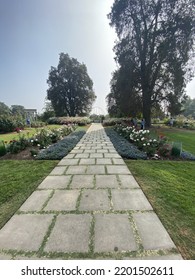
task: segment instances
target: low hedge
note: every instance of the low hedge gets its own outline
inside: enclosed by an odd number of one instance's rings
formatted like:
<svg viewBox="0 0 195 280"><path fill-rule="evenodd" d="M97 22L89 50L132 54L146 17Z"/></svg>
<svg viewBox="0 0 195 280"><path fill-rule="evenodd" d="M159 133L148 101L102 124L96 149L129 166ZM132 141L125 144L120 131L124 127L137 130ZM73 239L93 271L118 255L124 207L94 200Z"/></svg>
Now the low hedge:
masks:
<svg viewBox="0 0 195 280"><path fill-rule="evenodd" d="M141 151L127 140L112 129L110 128L105 128L106 133L110 139L118 153L124 158L129 159L147 159L147 155L145 152Z"/></svg>
<svg viewBox="0 0 195 280"><path fill-rule="evenodd" d="M59 125L64 124L66 125L71 124L76 124L80 126L84 126L92 122L91 121L88 117L53 117L48 119L48 124L61 124Z"/></svg>
<svg viewBox="0 0 195 280"><path fill-rule="evenodd" d="M46 149L41 150L39 154L37 155L36 159L41 160L60 160L65 156L73 149L83 136L85 133L85 131L76 131L67 136L62 140L61 140L54 144L50 146Z"/></svg>

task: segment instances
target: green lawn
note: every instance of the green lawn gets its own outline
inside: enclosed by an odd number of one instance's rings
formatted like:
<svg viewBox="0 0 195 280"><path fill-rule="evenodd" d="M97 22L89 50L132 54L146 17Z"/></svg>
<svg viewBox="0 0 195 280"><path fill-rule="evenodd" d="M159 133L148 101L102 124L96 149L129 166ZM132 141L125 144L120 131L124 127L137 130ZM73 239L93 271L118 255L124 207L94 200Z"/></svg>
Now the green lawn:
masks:
<svg viewBox="0 0 195 280"><path fill-rule="evenodd" d="M26 137L30 137L34 135L38 130L43 129L41 128L25 128L24 130L19 133L15 132L10 133L0 134L0 140L3 140L8 142L14 139L17 140L19 137L19 135L26 135ZM61 127L61 125L47 125L49 126L45 126L44 128L51 129L55 129Z"/></svg>
<svg viewBox="0 0 195 280"><path fill-rule="evenodd" d="M163 135L167 136L170 141L178 142L182 142L183 150L186 151L191 152L189 153L195 154L195 131L188 130L183 129L169 128L158 128L160 129L155 129L155 132L159 135Z"/></svg>
<svg viewBox="0 0 195 280"><path fill-rule="evenodd" d="M194 243L195 237L195 167L195 162L185 162L163 161L137 161L127 160L126 163L138 182L164 225L184 258L187 259L195 259L195 247Z"/></svg>
<svg viewBox="0 0 195 280"><path fill-rule="evenodd" d="M0 177L1 175L0 184L0 229L4 225L21 205L36 188L39 184L51 171L56 165L59 161L41 161L19 160L20 161L14 160L0 160Z"/></svg>

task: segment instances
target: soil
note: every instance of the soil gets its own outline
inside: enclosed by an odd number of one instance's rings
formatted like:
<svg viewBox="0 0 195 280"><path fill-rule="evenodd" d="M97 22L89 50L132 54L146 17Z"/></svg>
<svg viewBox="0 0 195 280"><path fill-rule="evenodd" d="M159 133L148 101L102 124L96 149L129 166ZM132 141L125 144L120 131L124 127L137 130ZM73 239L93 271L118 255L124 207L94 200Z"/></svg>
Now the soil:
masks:
<svg viewBox="0 0 195 280"><path fill-rule="evenodd" d="M0 157L0 160L34 160L34 158L35 157L31 156L30 150L32 150L32 147L28 148L26 148L26 149L16 154L7 153L6 155ZM35 148L37 147L33 147L33 150L39 150Z"/></svg>

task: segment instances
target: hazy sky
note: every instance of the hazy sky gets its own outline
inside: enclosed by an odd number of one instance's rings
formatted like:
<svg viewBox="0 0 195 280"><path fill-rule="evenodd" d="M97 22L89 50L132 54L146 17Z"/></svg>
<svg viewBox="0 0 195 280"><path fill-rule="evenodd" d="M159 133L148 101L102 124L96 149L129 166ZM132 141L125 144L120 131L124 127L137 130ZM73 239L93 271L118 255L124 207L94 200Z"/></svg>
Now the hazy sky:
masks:
<svg viewBox="0 0 195 280"><path fill-rule="evenodd" d="M109 93L111 74L116 67L114 60L114 54L112 50L116 38L114 31L109 25L107 17L114 0L0 0L0 100L9 106L16 104L22 105L26 108L36 108L40 113L44 105L46 96L48 72L51 66L57 66L60 52L68 53L72 57L77 58L79 62L85 63L87 67L89 76L91 77L94 83L94 89L97 96L95 107L100 107L106 114L106 106L105 97ZM192 81L187 88L187 92L191 97L195 98L195 80Z"/></svg>

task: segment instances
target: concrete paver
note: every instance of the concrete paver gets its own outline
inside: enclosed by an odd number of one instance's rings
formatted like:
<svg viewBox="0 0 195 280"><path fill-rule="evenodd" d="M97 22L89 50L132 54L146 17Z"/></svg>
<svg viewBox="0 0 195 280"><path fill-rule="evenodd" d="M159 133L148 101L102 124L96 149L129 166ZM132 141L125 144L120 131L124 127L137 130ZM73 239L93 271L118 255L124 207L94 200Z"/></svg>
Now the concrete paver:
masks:
<svg viewBox="0 0 195 280"><path fill-rule="evenodd" d="M74 165L78 165L79 159L74 159L76 158L71 159L65 158L67 159L63 159L57 164L59 165L63 165L67 166Z"/></svg>
<svg viewBox="0 0 195 280"><path fill-rule="evenodd" d="M138 249L137 246L128 218L128 215L124 214L96 214L95 217L95 252L109 252L134 251Z"/></svg>
<svg viewBox="0 0 195 280"><path fill-rule="evenodd" d="M116 175L96 175L96 188L119 188L120 186L118 181Z"/></svg>
<svg viewBox="0 0 195 280"><path fill-rule="evenodd" d="M112 195L113 209L116 210L141 210L139 211L146 210L152 210L152 208L150 204L143 193L140 189L132 189L124 190L120 189L122 190L113 190L111 191Z"/></svg>
<svg viewBox="0 0 195 280"><path fill-rule="evenodd" d="M134 213L133 216L143 243L144 248L149 250L154 249L168 249L175 248L175 246L173 242L165 229L155 213L149 213L145 212L147 213Z"/></svg>
<svg viewBox="0 0 195 280"><path fill-rule="evenodd" d="M43 209L46 211L69 211L76 210L76 203L80 192L78 191L80 190L57 190L49 201L45 208Z"/></svg>
<svg viewBox="0 0 195 280"><path fill-rule="evenodd" d="M134 177L131 175L118 175L119 177L119 179L121 183L121 188L140 188Z"/></svg>
<svg viewBox="0 0 195 280"><path fill-rule="evenodd" d="M66 188L68 185L70 181L71 176L66 176L60 175L62 176L50 176L46 177L40 185L39 185L38 189L59 189Z"/></svg>
<svg viewBox="0 0 195 280"><path fill-rule="evenodd" d="M90 174L105 174L105 167L102 165L103 166L99 165L92 165L87 167L87 172L85 173Z"/></svg>
<svg viewBox="0 0 195 280"><path fill-rule="evenodd" d="M63 167L59 166L58 168L58 166L54 168L49 175L64 175L67 168L68 167L61 166Z"/></svg>
<svg viewBox="0 0 195 280"><path fill-rule="evenodd" d="M38 250L41 244L49 226L51 223L53 215L25 214L27 215L14 215L8 222L0 231L0 249L31 251Z"/></svg>
<svg viewBox="0 0 195 280"><path fill-rule="evenodd" d="M82 194L82 195L79 208L80 211L90 211L105 210L110 210L110 203L107 190L84 190L84 191Z"/></svg>
<svg viewBox="0 0 195 280"><path fill-rule="evenodd" d="M52 190L39 190L41 191L36 191L32 193L32 194L25 202L20 208L19 210L22 211L40 211L42 208L44 204L47 200L51 194L52 192Z"/></svg>
<svg viewBox="0 0 195 280"><path fill-rule="evenodd" d="M75 252L88 252L89 248L90 225L92 218L90 215L86 214L82 215L69 214L63 215L58 216L57 220L49 238L46 244L44 251L47 252L64 252L68 253Z"/></svg>
<svg viewBox="0 0 195 280"><path fill-rule="evenodd" d="M74 189L89 188L94 188L94 175L73 175L73 177L70 185L70 189Z"/></svg>

